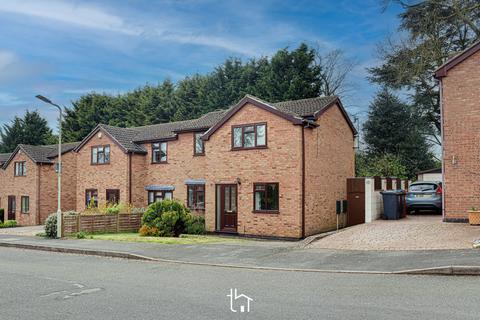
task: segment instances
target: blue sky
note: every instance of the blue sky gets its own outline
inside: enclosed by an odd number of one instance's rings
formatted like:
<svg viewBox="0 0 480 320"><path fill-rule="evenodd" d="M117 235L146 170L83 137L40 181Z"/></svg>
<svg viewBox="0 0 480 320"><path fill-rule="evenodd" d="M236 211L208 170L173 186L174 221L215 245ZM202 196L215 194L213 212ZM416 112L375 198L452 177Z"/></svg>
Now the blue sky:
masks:
<svg viewBox="0 0 480 320"><path fill-rule="evenodd" d="M398 8L393 7L382 13L381 0L293 1L215 1L211 0L117 1L24 0L24 1L0 1L0 125L9 121L16 115L22 115L26 109L38 109L55 129L56 111L33 98L38 93L66 106L83 94L93 91L115 94L124 92L149 83L155 84L167 78L175 81L193 73L207 73L227 58L233 56L245 58L269 55L286 46L295 48L303 41L319 48L324 53L338 48L344 50L347 57L355 61L356 65L349 79L353 90L342 100L351 114L366 110L377 88L366 80L366 68L378 64L376 45L396 32Z"/></svg>

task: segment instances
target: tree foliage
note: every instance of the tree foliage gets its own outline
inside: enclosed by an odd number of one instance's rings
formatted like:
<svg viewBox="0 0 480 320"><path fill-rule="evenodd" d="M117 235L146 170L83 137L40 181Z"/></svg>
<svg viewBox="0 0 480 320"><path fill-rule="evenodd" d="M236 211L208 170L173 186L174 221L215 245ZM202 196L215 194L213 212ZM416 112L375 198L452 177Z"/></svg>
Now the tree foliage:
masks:
<svg viewBox="0 0 480 320"><path fill-rule="evenodd" d="M0 145L0 152L4 153L11 152L20 144L39 145L52 144L56 143L55 137L52 133L52 131L48 126L47 121L36 111L28 111L28 109L22 118L16 117L12 120L10 124L5 124L0 131L1 142Z"/></svg>
<svg viewBox="0 0 480 320"><path fill-rule="evenodd" d="M395 3L400 4L404 10L399 16L401 21L399 32L407 36L399 41L388 41L378 49L383 62L380 66L369 69L371 81L397 89L405 89L409 91L414 105L425 122L429 124L427 131L439 145L438 134L440 130L440 104L438 83L433 79L433 72L453 55L465 49L480 38L480 2L476 0L430 0L420 1L384 0L385 4Z"/></svg>
<svg viewBox="0 0 480 320"><path fill-rule="evenodd" d="M385 88L378 92L370 107L368 118L363 127L364 133L364 140L366 144L366 152L372 162L365 167L374 168L388 168L384 165L388 163L399 169L398 163L406 169L404 174L411 178L418 171L432 168L435 164L434 156L430 149L431 146L427 143L423 135L423 130L424 124L418 116L416 109L404 103L387 89Z"/></svg>
<svg viewBox="0 0 480 320"><path fill-rule="evenodd" d="M148 84L125 94L114 96L98 93L90 93L73 102L73 108L67 109L63 128L66 141L78 141L85 137L97 124L101 123L124 127L147 125L195 118L207 112L222 108L226 108L237 102L246 94L251 94L271 102L315 97L324 94L335 94L340 92L349 69L340 68L343 57L339 51L321 60L318 51L304 44L300 44L298 48L292 50L285 48L278 51L270 58L264 57L243 61L237 58L230 58L206 75L196 74L185 78L174 84L168 79L157 85Z"/></svg>
<svg viewBox="0 0 480 320"><path fill-rule="evenodd" d="M356 175L362 177L371 177L375 176L386 177L392 177L405 178L409 177L407 169L403 163L401 158L395 155L387 153L372 156L360 151L356 155Z"/></svg>

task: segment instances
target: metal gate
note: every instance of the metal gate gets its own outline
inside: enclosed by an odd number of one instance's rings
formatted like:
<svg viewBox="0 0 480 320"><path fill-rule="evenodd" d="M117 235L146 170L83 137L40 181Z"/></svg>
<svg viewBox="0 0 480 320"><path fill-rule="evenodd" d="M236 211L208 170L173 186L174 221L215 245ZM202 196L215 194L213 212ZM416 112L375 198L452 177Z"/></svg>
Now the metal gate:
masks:
<svg viewBox="0 0 480 320"><path fill-rule="evenodd" d="M365 223L365 178L347 178L347 199L348 203L347 210L347 226L351 226L359 224Z"/></svg>

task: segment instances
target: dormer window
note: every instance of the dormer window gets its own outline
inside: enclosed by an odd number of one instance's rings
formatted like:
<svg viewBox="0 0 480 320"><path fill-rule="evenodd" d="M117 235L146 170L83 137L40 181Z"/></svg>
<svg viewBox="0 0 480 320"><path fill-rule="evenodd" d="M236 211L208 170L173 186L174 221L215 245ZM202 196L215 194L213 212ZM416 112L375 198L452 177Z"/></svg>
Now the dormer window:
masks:
<svg viewBox="0 0 480 320"><path fill-rule="evenodd" d="M158 143L153 143L152 146L152 163L166 163L167 161L167 142L160 142Z"/></svg>
<svg viewBox="0 0 480 320"><path fill-rule="evenodd" d="M267 132L266 123L258 123L256 124L252 124L237 126L232 126L232 149L238 149L261 148L265 148L267 144Z"/></svg>
<svg viewBox="0 0 480 320"><path fill-rule="evenodd" d="M26 162L22 161L23 162L15 162L14 165L14 175L18 177L22 176L26 176Z"/></svg>

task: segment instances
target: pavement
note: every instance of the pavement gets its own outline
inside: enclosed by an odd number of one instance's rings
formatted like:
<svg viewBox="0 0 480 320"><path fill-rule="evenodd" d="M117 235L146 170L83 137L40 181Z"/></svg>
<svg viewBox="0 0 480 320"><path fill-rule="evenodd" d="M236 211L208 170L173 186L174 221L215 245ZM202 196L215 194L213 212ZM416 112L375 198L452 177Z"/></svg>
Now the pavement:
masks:
<svg viewBox="0 0 480 320"><path fill-rule="evenodd" d="M13 235L30 236L34 236L39 233L43 233L45 230L45 226L41 225L37 225L35 226L16 227L12 228L0 228L0 235Z"/></svg>
<svg viewBox="0 0 480 320"><path fill-rule="evenodd" d="M436 250L459 249L471 249L474 241L480 238L480 226L473 226L463 223L448 223L442 222L442 217L438 215L408 215L406 218L398 220L376 220L370 223L358 225L344 229L340 232L336 233L312 243L310 247L320 249L345 250Z"/></svg>
<svg viewBox="0 0 480 320"><path fill-rule="evenodd" d="M119 242L98 240L50 239L35 237L0 235L0 247L10 247L105 256L145 260L237 268L250 268L276 270L357 273L410 273L471 274L480 275L480 251L476 249L450 250L426 250L380 251L340 250L311 248L302 246L300 242L253 241L239 244L231 243L219 243L188 245L170 245L150 243Z"/></svg>
<svg viewBox="0 0 480 320"><path fill-rule="evenodd" d="M478 294L480 290L480 281L475 278L462 276L452 277L406 275L335 274L237 269L165 263L154 263L71 254L56 253L0 247L0 278L2 297L0 301L1 319L29 320L33 319L64 320L102 319L106 320L141 319L189 319L267 319L337 319L348 320L367 319L371 320L429 319L474 320L480 313ZM233 307L237 312L232 312L228 295L233 288L253 299L248 313L240 313L239 305L242 301L234 301Z"/></svg>

